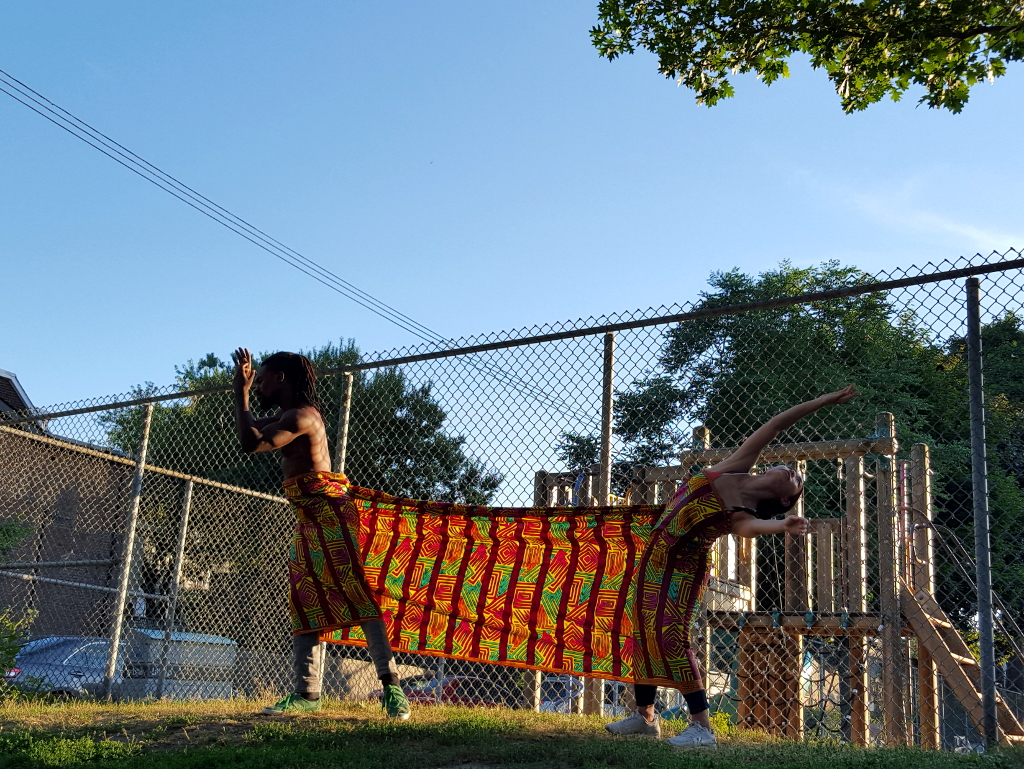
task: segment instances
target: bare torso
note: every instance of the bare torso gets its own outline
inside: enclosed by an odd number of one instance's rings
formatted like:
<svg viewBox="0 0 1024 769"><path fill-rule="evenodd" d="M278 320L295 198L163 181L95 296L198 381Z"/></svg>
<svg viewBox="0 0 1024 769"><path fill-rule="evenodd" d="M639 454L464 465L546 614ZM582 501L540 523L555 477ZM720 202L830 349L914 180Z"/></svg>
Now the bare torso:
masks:
<svg viewBox="0 0 1024 769"><path fill-rule="evenodd" d="M285 479L311 472L331 472L331 462L326 434L322 419L316 409L308 406L293 410L304 416L303 422L312 423L311 427L280 448L282 470ZM275 422L287 421L291 415L286 412L280 412L270 419Z"/></svg>

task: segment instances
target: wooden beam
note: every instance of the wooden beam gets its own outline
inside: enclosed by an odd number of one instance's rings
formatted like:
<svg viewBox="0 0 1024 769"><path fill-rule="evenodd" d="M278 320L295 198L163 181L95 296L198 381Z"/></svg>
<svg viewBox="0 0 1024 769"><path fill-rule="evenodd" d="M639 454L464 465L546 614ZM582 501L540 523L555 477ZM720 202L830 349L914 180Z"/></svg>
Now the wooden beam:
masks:
<svg viewBox="0 0 1024 769"><path fill-rule="evenodd" d="M835 564L835 555L833 543L833 533L841 530L841 519L817 519L812 522L811 530L814 537L814 547L816 563L815 574L816 592L814 604L816 609L820 611L832 611L834 607L834 577L836 573Z"/></svg>
<svg viewBox="0 0 1024 769"><path fill-rule="evenodd" d="M813 570L810 561L810 550L807 536L793 536L787 533L784 537L785 541L785 575L784 582L785 592L784 607L786 611L811 611L811 587L810 582ZM802 495L794 506L786 516L804 516L804 499ZM806 476L806 462L797 462L797 471Z"/></svg>
<svg viewBox="0 0 1024 769"><path fill-rule="evenodd" d="M897 582L897 572L899 561L897 550L899 546L896 462L887 457L880 457L876 463L877 511L879 578L879 604L882 616L881 655L885 662L882 666L882 680L881 707L883 715L885 744L889 747L907 746L908 738L904 691L906 683L905 669L906 665L900 629L902 623Z"/></svg>
<svg viewBox="0 0 1024 769"><path fill-rule="evenodd" d="M913 590L935 594L935 584L933 531L930 525L932 518L932 507L930 453L927 444L913 444L911 451L911 511L910 522L913 527L911 576L913 580ZM938 671L933 655L924 645L918 644L918 691L921 744L924 749L941 749L940 711Z"/></svg>
<svg viewBox="0 0 1024 769"><path fill-rule="evenodd" d="M846 509L844 560L844 588L845 608L851 612L863 612L867 609L865 598L867 548L866 537L866 510L863 456L846 457L844 464L845 505Z"/></svg>
<svg viewBox="0 0 1024 769"><path fill-rule="evenodd" d="M911 523L914 527L913 532L913 566L912 573L914 590L924 590L934 595L935 585L933 531L930 525L933 519L930 456L929 446L923 444L913 444L911 451Z"/></svg>

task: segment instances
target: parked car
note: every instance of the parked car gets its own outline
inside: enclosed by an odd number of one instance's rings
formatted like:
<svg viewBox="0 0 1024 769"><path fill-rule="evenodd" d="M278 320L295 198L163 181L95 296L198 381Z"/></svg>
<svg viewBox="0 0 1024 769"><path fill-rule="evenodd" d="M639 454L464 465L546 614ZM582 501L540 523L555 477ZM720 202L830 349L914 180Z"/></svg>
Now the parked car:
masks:
<svg viewBox="0 0 1024 769"><path fill-rule="evenodd" d="M158 696L174 699L218 699L232 696L232 676L238 644L230 639L208 634L174 631L165 637L164 631L134 628L122 639L111 690L112 696L118 699L137 700ZM29 692L45 693L55 697L88 697L105 695L104 679L112 642L105 637L51 636L31 641L20 649L13 668L3 672L6 683Z"/></svg>
<svg viewBox="0 0 1024 769"><path fill-rule="evenodd" d="M5 680L8 684L30 691L44 692L59 697L77 697L97 696L102 694L107 661L110 651L110 640L106 638L74 636L52 636L31 641L21 648L15 660L15 667L4 672ZM123 679L125 667L131 663L131 652L126 644L122 642L118 666L113 680L116 687Z"/></svg>
<svg viewBox="0 0 1024 769"><path fill-rule="evenodd" d="M519 704L520 696L501 684L487 679L468 676L447 676L439 680L432 677L416 676L400 680L400 685L410 703L425 705L444 704L474 707L513 707ZM381 689L370 692L370 696L378 698L383 694Z"/></svg>
<svg viewBox="0 0 1024 769"><path fill-rule="evenodd" d="M540 712L572 713L572 700L583 696L584 687L582 679L574 676L566 675L546 675L542 681L540 696Z"/></svg>

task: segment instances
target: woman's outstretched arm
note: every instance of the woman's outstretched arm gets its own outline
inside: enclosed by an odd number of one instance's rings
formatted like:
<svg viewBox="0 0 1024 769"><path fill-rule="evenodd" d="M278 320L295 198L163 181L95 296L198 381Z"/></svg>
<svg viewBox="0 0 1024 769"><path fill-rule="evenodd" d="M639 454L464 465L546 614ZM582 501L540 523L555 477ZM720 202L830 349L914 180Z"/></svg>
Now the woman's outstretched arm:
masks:
<svg viewBox="0 0 1024 769"><path fill-rule="evenodd" d="M762 535L784 533L788 533L794 536L804 536L810 527L807 519L795 516L772 520L763 520L744 512L738 511L733 513L731 533L737 536L748 538L755 538Z"/></svg>
<svg viewBox="0 0 1024 769"><path fill-rule="evenodd" d="M707 469L717 472L749 472L756 462L762 450L783 431L794 425L802 418L826 406L845 403L859 394L853 384L846 388L799 404L773 417L747 438L737 451L724 460Z"/></svg>

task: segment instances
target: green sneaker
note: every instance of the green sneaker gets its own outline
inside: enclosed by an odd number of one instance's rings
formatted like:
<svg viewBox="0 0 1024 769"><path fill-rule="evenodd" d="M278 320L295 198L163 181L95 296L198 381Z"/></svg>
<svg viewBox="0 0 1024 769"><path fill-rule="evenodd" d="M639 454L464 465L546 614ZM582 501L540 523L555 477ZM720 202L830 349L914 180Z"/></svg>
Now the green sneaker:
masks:
<svg viewBox="0 0 1024 769"><path fill-rule="evenodd" d="M319 711L321 708L321 700L309 701L303 698L300 694L293 693L286 696L274 705L263 709L263 714L274 715L286 715L290 716Z"/></svg>
<svg viewBox="0 0 1024 769"><path fill-rule="evenodd" d="M395 685L388 685L384 687L382 698L382 707L385 712L387 717L400 720L408 720L411 714L411 709L408 701L404 693L400 687Z"/></svg>

